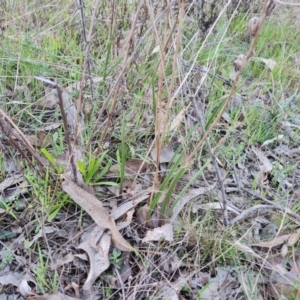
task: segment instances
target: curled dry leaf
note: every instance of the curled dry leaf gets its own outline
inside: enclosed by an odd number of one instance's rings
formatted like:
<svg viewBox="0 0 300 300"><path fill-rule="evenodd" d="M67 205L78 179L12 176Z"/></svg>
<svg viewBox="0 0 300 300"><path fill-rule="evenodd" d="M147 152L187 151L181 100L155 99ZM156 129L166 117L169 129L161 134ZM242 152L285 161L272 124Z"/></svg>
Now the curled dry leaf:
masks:
<svg viewBox="0 0 300 300"><path fill-rule="evenodd" d="M167 163L171 161L175 153L171 147L170 146L168 147L162 147L160 154L160 155L159 159L160 163ZM156 161L156 150L152 150L154 151L151 151L151 156L154 161Z"/></svg>
<svg viewBox="0 0 300 300"><path fill-rule="evenodd" d="M3 180L0 184L0 191L1 195L3 194L4 190L8 188L18 184L19 185L25 185L26 183L26 181L22 174L16 174L16 175L9 177Z"/></svg>
<svg viewBox="0 0 300 300"><path fill-rule="evenodd" d="M38 128L37 131L50 131L58 128L63 124L59 123L53 123L44 127Z"/></svg>
<svg viewBox="0 0 300 300"><path fill-rule="evenodd" d="M90 234L86 240L77 247L83 250L88 254L90 263L90 268L88 276L83 286L83 290L89 290L92 286L95 280L108 268L110 264L108 256L111 241L111 237L107 234L102 231L97 225L96 227Z"/></svg>
<svg viewBox="0 0 300 300"><path fill-rule="evenodd" d="M80 206L87 212L98 226L103 229L110 229L112 234L112 239L114 243L117 248L123 251L133 251L132 247L122 236L118 230L113 219L109 215L103 207L101 202L97 198L76 185L66 177L62 185L63 190Z"/></svg>
<svg viewBox="0 0 300 300"><path fill-rule="evenodd" d="M266 175L270 173L273 167L270 161L263 151L255 147L252 147L253 152L254 152L261 162L262 163L261 172L259 176L259 180L261 184L262 183L265 181L266 177Z"/></svg>
<svg viewBox="0 0 300 300"><path fill-rule="evenodd" d="M75 257L72 253L69 253L63 257L58 259L55 261L53 266L50 267L54 270L59 267L65 264L67 264L73 261Z"/></svg>
<svg viewBox="0 0 300 300"><path fill-rule="evenodd" d="M173 241L173 228L171 224L166 224L162 226L155 228L152 230L147 231L146 237L143 238L142 242L157 241L158 241L161 239L163 239L167 241Z"/></svg>
<svg viewBox="0 0 300 300"><path fill-rule="evenodd" d="M51 89L44 86L44 89L45 95L32 104L31 103L31 108L34 109L51 109L57 105L58 101L54 94L54 89Z"/></svg>
<svg viewBox="0 0 300 300"><path fill-rule="evenodd" d="M28 283L27 280L23 279L23 281L22 279L18 286L18 289L22 296L26 297L31 294L31 288Z"/></svg>

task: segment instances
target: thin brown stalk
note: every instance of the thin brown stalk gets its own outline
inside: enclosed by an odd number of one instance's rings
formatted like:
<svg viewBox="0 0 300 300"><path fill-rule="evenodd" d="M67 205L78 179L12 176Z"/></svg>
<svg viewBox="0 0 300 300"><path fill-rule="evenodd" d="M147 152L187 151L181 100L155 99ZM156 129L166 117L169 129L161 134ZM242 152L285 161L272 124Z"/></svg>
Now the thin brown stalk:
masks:
<svg viewBox="0 0 300 300"><path fill-rule="evenodd" d="M197 153L205 141L217 124L221 118L227 107L237 87L238 81L240 76L246 65L248 61L253 55L254 50L258 40L259 34L261 27L267 16L267 11L266 6L259 21L259 25L258 29L253 37L247 54L245 58L245 63L241 65L236 75L228 96L224 104L215 119L201 139L192 152L187 158L185 162L185 167L189 166L193 158Z"/></svg>
<svg viewBox="0 0 300 300"><path fill-rule="evenodd" d="M104 111L107 107L108 104L111 99L112 95L114 95L112 106L113 107L115 106L120 87L121 81L123 77L125 71L128 65L132 61L133 57L132 55L129 59L129 52L131 44L131 42L139 15L140 10L143 4L143 1L140 1L138 6L136 12L132 25L132 26L127 38L127 42L124 59L120 73L113 87L109 93L102 106L100 110L96 121L91 133L90 138L85 149L88 150L94 137L94 135L99 125L99 122L102 116ZM100 144L102 143L106 135L110 122L111 117L109 116L104 129L100 138ZM109 112L112 113L112 111Z"/></svg>
<svg viewBox="0 0 300 300"><path fill-rule="evenodd" d="M65 137L67 144L70 157L70 161L72 169L74 180L76 183L77 181L77 172L75 164L73 152L73 148L71 142L68 125L67 119L64 107L63 102L61 87L58 85L55 86L55 87L57 91L59 101L59 105L62 118L64 126L65 132Z"/></svg>
<svg viewBox="0 0 300 300"><path fill-rule="evenodd" d="M154 175L153 184L153 192L151 193L150 202L152 201L154 195L154 191L159 188L159 166L160 162L161 144L161 123L163 122L162 105L162 100L163 84L165 80L165 54L163 48L163 42L161 43L159 35L154 18L153 12L149 1L150 0L146 1L148 8L150 18L152 25L153 32L155 37L156 43L159 47L160 58L158 70L159 74L157 93L155 99L157 103L156 107L155 118L155 138L156 160L156 171Z"/></svg>
<svg viewBox="0 0 300 300"><path fill-rule="evenodd" d="M80 83L79 95L77 101L77 110L80 115L82 112L82 106L83 92L85 84L86 75L87 71L88 71L91 82L92 80L90 70L90 45L92 37L96 15L97 9L99 4L99 0L96 0L90 25L88 36L87 39L86 37L85 31L86 33L84 18L82 15L83 13L83 7L81 7L82 25L83 36L86 40L85 39L86 46L85 44L84 64L83 62L82 77ZM81 6L83 6L83 2L84 1L80 0Z"/></svg>
<svg viewBox="0 0 300 300"><path fill-rule="evenodd" d="M180 5L179 12L178 21L179 19L177 34L175 44L175 50L173 58L172 73L171 81L170 84L169 91L172 91L174 87L176 78L179 53L181 41L182 26L184 18L185 8L185 0L183 0ZM166 130L169 113L171 106L171 100L172 98L169 94L168 101L166 107L166 111L165 116L166 114L166 119L163 124L162 136L161 138L163 141ZM171 33L172 34L173 30Z"/></svg>

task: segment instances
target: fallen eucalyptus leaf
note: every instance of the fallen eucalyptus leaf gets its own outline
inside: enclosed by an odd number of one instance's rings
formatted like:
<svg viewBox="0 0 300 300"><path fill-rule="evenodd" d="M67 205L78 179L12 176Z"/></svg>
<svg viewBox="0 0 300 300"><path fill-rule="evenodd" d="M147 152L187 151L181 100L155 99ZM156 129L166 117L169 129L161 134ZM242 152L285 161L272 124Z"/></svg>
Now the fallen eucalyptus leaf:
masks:
<svg viewBox="0 0 300 300"><path fill-rule="evenodd" d="M80 206L87 212L98 226L103 229L110 229L112 233L112 239L114 243L117 248L123 251L133 251L132 247L122 236L118 230L114 221L103 207L101 202L94 196L84 190L75 184L69 179L65 178L64 182L62 183L62 187L65 192Z"/></svg>
<svg viewBox="0 0 300 300"><path fill-rule="evenodd" d="M98 225L92 232L91 232L86 240L77 247L83 250L88 254L90 263L90 268L88 276L83 286L83 290L89 290L92 286L95 280L108 268L110 264L108 256L109 251L110 247L111 239L110 235L102 232L104 231L100 229Z"/></svg>

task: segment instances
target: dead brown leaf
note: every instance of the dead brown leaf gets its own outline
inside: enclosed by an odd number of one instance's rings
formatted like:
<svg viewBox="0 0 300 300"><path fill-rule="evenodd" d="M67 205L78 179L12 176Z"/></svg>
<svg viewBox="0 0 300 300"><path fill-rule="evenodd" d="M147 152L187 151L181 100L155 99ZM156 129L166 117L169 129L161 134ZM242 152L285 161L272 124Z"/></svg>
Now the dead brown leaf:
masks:
<svg viewBox="0 0 300 300"><path fill-rule="evenodd" d="M273 168L271 163L270 161L263 151L255 147L252 147L252 149L253 151L262 163L263 165L263 170L265 173L269 173L272 169Z"/></svg>
<svg viewBox="0 0 300 300"><path fill-rule="evenodd" d="M27 186L27 183L24 177L20 174L16 174L16 175L9 177L4 180L0 183L0 194L3 196L5 190L10 187L19 184L17 185L22 185Z"/></svg>
<svg viewBox="0 0 300 300"><path fill-rule="evenodd" d="M92 232L87 236L85 241L78 246L78 248L84 250L88 254L90 263L90 268L88 276L83 286L83 290L89 290L92 286L95 280L108 268L110 264L108 256L109 251L110 247L111 239L110 235L103 232L103 229L101 229L97 225Z"/></svg>
<svg viewBox="0 0 300 300"><path fill-rule="evenodd" d="M290 236L287 243L288 246L292 246L299 240L300 236L300 229L299 229L294 232L295 233L290 234Z"/></svg>
<svg viewBox="0 0 300 300"><path fill-rule="evenodd" d="M110 229L112 233L112 238L114 243L117 248L123 251L133 251L132 247L122 236L118 230L113 219L109 215L103 207L101 202L94 196L84 190L68 179L66 177L62 185L63 190L81 207L87 212L98 226L103 229Z"/></svg>
<svg viewBox="0 0 300 300"><path fill-rule="evenodd" d="M125 162L125 173L129 175L135 175L138 173L144 173L149 166L151 164L143 160L133 159ZM120 166L119 164L115 164L114 166L113 164L109 170L110 177L111 176L118 176L119 174Z"/></svg>
<svg viewBox="0 0 300 300"><path fill-rule="evenodd" d="M133 174L134 175L139 172L141 173L145 172L149 165L149 163L143 160L133 159L126 161L125 166L125 172L129 174Z"/></svg>
<svg viewBox="0 0 300 300"><path fill-rule="evenodd" d="M161 239L163 239L167 241L173 241L173 228L171 224L166 224L162 226L155 228L152 230L147 231L146 237L143 238L142 242L157 241L158 241Z"/></svg>
<svg viewBox="0 0 300 300"><path fill-rule="evenodd" d="M167 147L163 147L161 150L159 159L160 161L160 163L167 163L171 161L175 153L173 149L169 146ZM154 161L156 161L156 150L152 150L154 151L151 151L151 156Z"/></svg>
<svg viewBox="0 0 300 300"><path fill-rule="evenodd" d="M270 161L263 151L262 150L255 147L251 147L253 151L262 163L262 164L260 167L260 171L258 175L259 182L262 184L263 184L266 182L268 174L270 173L273 167Z"/></svg>
<svg viewBox="0 0 300 300"><path fill-rule="evenodd" d="M141 202L149 197L149 191L145 192L137 198L126 202L121 205L120 206L113 209L110 214L113 219L116 220L126 213L128 211L133 208Z"/></svg>
<svg viewBox="0 0 300 300"><path fill-rule="evenodd" d="M149 211L150 207L148 205L144 205L142 208L141 206L137 212L137 215L138 219L141 224L146 226L147 227L151 228L155 228L158 226L159 222L159 218L158 218L156 213L153 213L150 217L148 221L147 219L147 215Z"/></svg>

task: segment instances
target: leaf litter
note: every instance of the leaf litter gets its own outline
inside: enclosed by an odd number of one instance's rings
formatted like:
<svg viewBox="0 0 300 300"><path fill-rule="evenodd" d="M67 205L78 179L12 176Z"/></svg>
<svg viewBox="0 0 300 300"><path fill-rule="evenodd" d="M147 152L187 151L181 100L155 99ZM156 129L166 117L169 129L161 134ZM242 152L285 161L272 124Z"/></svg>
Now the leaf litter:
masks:
<svg viewBox="0 0 300 300"><path fill-rule="evenodd" d="M17 239L7 235L1 239L8 252L1 252L1 258L6 269L1 274L2 285L18 287L20 294L29 299L76 299L64 293L85 299L89 297L99 299L105 295L94 287L117 290L115 299L140 299L151 296L155 299L178 299L198 297L212 299L243 299L243 292L251 300L252 293L248 278L256 280L254 275L259 274L263 280L257 280L256 299L263 299L261 289L263 284L273 288L274 299L284 290L286 296L299 294L292 281L299 279L299 262L289 258L298 254L293 250L298 246L299 230L293 226L279 226L278 218L287 217L282 212L298 210L299 189L297 183L300 177L299 171L296 167L293 174L285 174L280 167L298 161L299 153L295 137L299 128L296 119L282 122L283 133L264 139L259 146L246 147L234 158L238 160L233 168L224 153L216 149L218 165L222 167L222 179L227 193L229 218L233 220L240 216L232 231L226 231L221 216L225 206L219 202L220 188L212 165L203 171L196 180L177 185L172 199L175 203L171 218L164 225L160 224L161 217L158 210L147 219L152 190L141 179L145 172L150 174L151 165L148 160L132 158L125 162L126 181L125 190L117 192L108 186L97 189L85 183L77 167L76 171L77 183L73 182L72 169L69 159L69 152L64 149L64 157L55 161L66 166L65 175L61 176L63 190L77 204L76 208L68 204L52 220L57 226L49 224L35 227L26 221L38 216L42 222L45 216L37 209L47 204L39 192L34 198L30 193L28 182L23 178L19 182L17 178L23 170L6 159L10 176L1 180L2 196L7 199L5 209L1 208L4 214L5 228L19 235ZM52 141L47 131L57 130L62 122L48 122L58 104L56 91L44 87L44 96L29 107L36 113L47 112L47 121L35 129L40 135L29 134L24 126L24 137L35 147L51 147ZM62 91L71 139L78 142L73 151L75 165L83 158L82 140L77 131L78 121L81 129L87 127L83 119L77 120L78 113L69 93L80 89L80 82L76 82ZM25 271L36 275L35 270L42 267L49 258L52 270L60 274L59 292L40 296L41 291L36 285L32 287L22 275ZM226 262L226 249L218 254L218 234L223 234L229 242L229 247L235 247L242 258L239 265L232 267L222 265L222 258ZM180 127L197 125L186 122L185 117L193 112L184 106L169 123L171 135L182 134ZM160 169L167 175L170 161L174 160L175 150L170 146L163 146L159 157L161 164ZM231 115L225 112L215 131L222 138L223 131L230 130ZM239 120L236 124L236 143L233 148L234 153L241 144L245 143L243 123ZM204 151L193 169L201 168L208 159ZM271 99L261 93L256 99L263 107ZM259 59L271 70L275 67L275 59ZM27 204L26 209L20 213L15 198ZM118 179L119 164L111 168L112 176ZM103 78L90 79L95 84L104 84ZM147 150L155 163L156 150ZM55 188L49 185L47 193L53 197ZM263 207L255 202L269 201L269 207ZM191 137L193 141L199 139L199 132L195 131ZM299 225L297 218L289 218L287 222ZM17 220L12 219L13 210L21 217ZM153 115L147 115L147 120L152 127ZM244 97L232 110L243 106ZM52 85L52 81L41 77L43 83ZM140 249L141 262L133 249ZM273 202L279 209L275 212L270 208ZM205 228L201 228L201 222L209 218ZM19 92L27 91L28 87L19 87ZM107 76L107 85L115 77ZM208 109L208 102L203 102L203 109ZM121 104L116 111L122 112L124 108ZM124 84L124 95L130 87ZM247 117L247 112L243 111L241 119ZM77 273L66 271L76 267ZM256 193L248 193L252 186ZM280 257L272 260L272 254ZM164 192L159 204L164 201ZM31 203L40 203L34 208ZM79 295L83 290L89 293ZM245 262L243 255L250 259ZM149 132L142 127L141 132ZM112 196L103 198L103 194ZM17 269L23 273L13 272ZM93 113L89 110L88 117ZM206 242L209 246L205 249ZM288 258L288 263L283 262Z"/></svg>

